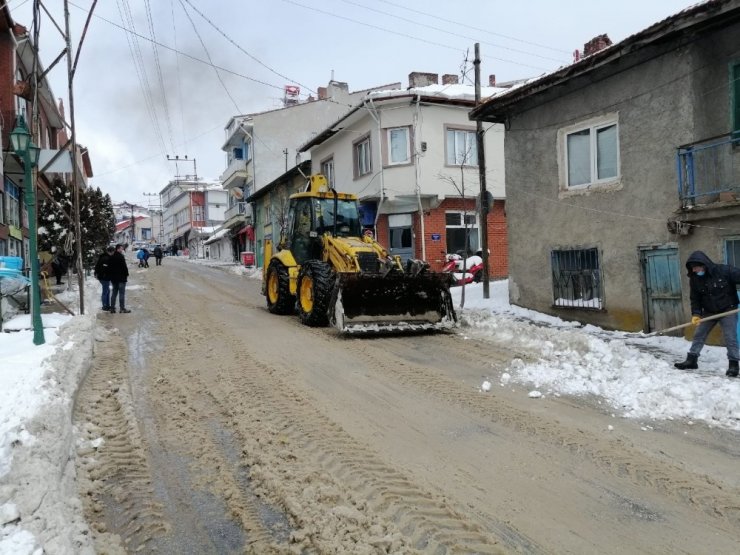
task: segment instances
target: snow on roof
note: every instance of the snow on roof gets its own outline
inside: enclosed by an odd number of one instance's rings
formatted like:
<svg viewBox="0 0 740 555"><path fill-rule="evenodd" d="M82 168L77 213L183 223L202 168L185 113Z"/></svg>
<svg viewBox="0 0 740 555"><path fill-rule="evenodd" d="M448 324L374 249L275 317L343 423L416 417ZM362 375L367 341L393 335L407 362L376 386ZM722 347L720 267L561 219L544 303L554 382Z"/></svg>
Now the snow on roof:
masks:
<svg viewBox="0 0 740 555"><path fill-rule="evenodd" d="M402 97L412 95L420 95L426 97L437 97L441 99L452 100L475 101L475 89L474 85L456 84L443 85L435 84L419 87L411 87L407 89L395 89L378 91L374 91L367 94L365 98L372 99ZM496 87L481 87L481 99L489 98L510 90L510 88Z"/></svg>
<svg viewBox="0 0 740 555"><path fill-rule="evenodd" d="M222 228L209 237L210 238L203 242L207 245L215 242L223 237L228 233L229 229L230 228Z"/></svg>

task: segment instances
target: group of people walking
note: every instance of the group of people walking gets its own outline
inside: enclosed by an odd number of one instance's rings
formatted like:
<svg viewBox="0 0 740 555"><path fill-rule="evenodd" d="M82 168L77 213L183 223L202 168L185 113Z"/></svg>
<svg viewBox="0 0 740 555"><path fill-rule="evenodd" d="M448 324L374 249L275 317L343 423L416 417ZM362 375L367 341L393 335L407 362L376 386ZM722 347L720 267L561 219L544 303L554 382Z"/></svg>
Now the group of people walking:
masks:
<svg viewBox="0 0 740 555"><path fill-rule="evenodd" d="M125 296L127 279L129 274L127 263L124 254L124 245L118 243L115 247L109 246L104 253L100 255L94 269L94 275L100 282L102 286L101 300L102 304L102 310L112 313L116 313L116 304L118 300L120 313L131 313L130 309L126 308L126 300Z"/></svg>
<svg viewBox="0 0 740 555"><path fill-rule="evenodd" d="M164 252L161 246L157 245L151 253L147 248L143 247L139 249L136 255L137 259L139 262L138 266L144 268L150 267L148 261L152 254L154 255L156 261L156 265L159 266L161 265Z"/></svg>

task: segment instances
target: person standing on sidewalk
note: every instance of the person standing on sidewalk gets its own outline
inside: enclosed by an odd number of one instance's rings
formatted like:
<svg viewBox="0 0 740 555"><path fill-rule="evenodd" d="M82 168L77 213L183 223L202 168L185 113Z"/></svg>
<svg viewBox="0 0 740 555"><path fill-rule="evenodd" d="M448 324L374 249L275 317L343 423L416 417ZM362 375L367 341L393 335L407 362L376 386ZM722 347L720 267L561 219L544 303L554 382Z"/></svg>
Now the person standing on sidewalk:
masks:
<svg viewBox="0 0 740 555"><path fill-rule="evenodd" d="M160 245L158 245L154 247L153 253L155 257L156 263L157 266L161 265L163 256L163 251Z"/></svg>
<svg viewBox="0 0 740 555"><path fill-rule="evenodd" d="M125 292L127 280L129 273L126 260L124 254L124 246L118 243L110 260L110 278L112 286L112 293L110 307L110 313L116 313L116 299L118 298L120 308L119 312L124 313L130 313L131 311L125 307Z"/></svg>
<svg viewBox="0 0 740 555"><path fill-rule="evenodd" d="M686 360L673 365L680 369L697 369L699 356L709 334L718 322L721 326L729 363L726 376L738 378L740 354L738 346L738 314L734 313L712 320L699 322L703 318L736 309L738 305L737 287L740 283L740 269L730 265L716 264L702 251L694 251L687 260L686 267L689 275L692 322L697 327Z"/></svg>
<svg viewBox="0 0 740 555"><path fill-rule="evenodd" d="M102 306L102 310L109 311L111 307L110 302L110 290L111 286L110 275L110 266L111 256L115 253L115 248L112 246L108 246L105 251L99 257L94 268L94 274L101 284L102 288L101 298Z"/></svg>

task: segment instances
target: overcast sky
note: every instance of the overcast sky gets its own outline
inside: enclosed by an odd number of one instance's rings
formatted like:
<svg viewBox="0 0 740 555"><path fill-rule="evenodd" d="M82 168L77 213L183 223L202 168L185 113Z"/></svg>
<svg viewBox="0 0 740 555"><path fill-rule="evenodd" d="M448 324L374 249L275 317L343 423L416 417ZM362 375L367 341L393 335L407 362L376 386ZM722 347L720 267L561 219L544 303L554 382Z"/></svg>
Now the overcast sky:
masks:
<svg viewBox="0 0 740 555"><path fill-rule="evenodd" d="M347 83L352 91L397 81L405 87L411 71L460 74L466 69L472 84L473 43L481 43L482 75L496 74L498 82L539 75L571 62L574 50L596 35L607 33L614 43L695 3L691 0L553 1L460 0L456 2L429 0L99 0L83 44L74 81L77 141L89 148L95 177L92 182L115 200L156 205L157 195L177 172L216 180L225 169L224 126L232 115L279 108L285 85L299 85L303 98L333 78ZM48 67L64 47L61 37L48 14L40 12L40 55L43 66ZM70 1L73 51L77 50L82 28L92 0ZM67 104L66 60L49 73L53 92ZM32 29L31 0L8 1L15 21ZM63 30L62 0L43 2ZM174 165L166 156L194 159L196 163ZM271 153L283 159L282 152Z"/></svg>

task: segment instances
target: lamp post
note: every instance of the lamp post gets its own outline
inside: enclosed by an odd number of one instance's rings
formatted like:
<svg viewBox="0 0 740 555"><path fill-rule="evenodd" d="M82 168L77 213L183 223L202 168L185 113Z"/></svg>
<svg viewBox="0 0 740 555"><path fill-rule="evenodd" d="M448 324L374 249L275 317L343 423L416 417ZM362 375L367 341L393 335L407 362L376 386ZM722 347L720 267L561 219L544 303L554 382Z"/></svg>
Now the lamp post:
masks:
<svg viewBox="0 0 740 555"><path fill-rule="evenodd" d="M32 168L37 165L40 152L40 148L34 144L24 119L23 115L19 115L15 129L10 134L11 144L16 154L22 159L24 167L24 198L28 215L30 260L31 268L31 279L32 319L34 334L33 341L35 345L40 345L45 343L42 320L40 310L39 270L37 243L36 200L32 177Z"/></svg>

